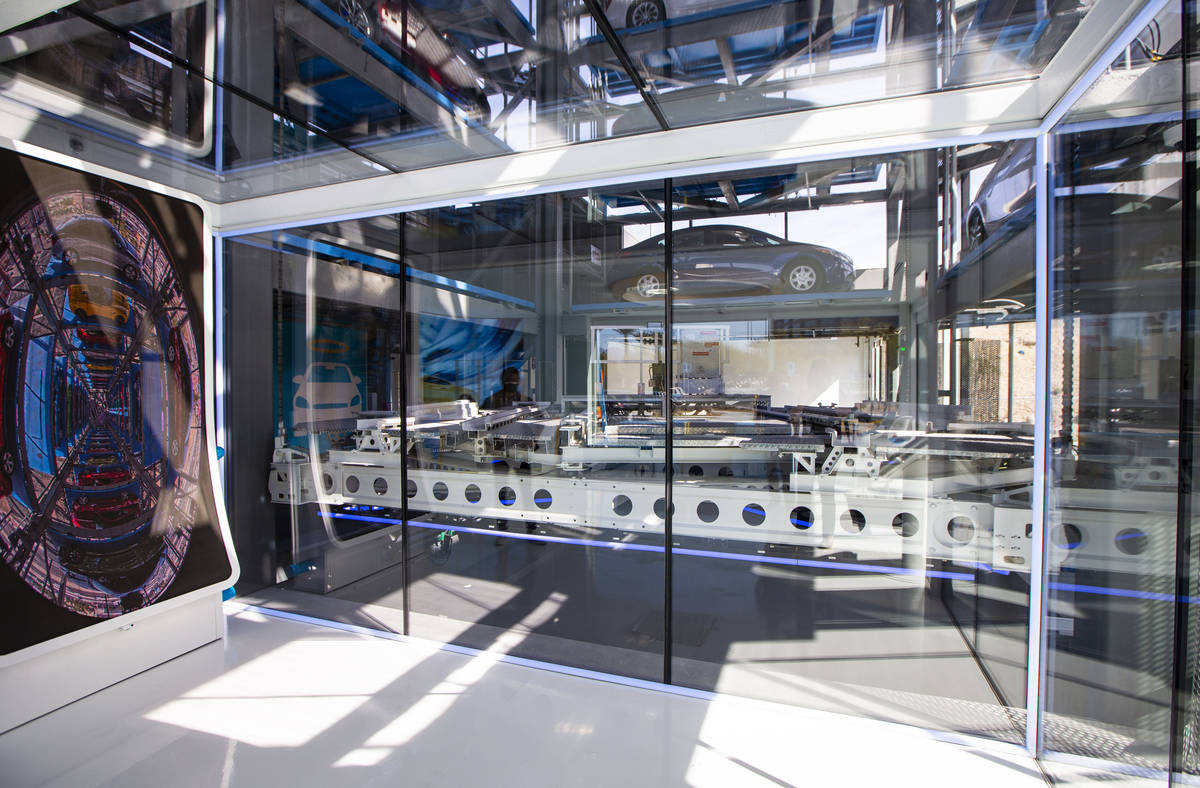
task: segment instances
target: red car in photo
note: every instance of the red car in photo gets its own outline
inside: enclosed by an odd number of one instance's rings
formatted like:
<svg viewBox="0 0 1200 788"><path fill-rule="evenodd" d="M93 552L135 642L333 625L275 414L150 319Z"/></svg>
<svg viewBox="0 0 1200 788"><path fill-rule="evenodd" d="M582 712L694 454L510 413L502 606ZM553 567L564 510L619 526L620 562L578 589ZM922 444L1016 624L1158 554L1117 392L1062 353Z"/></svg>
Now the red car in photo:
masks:
<svg viewBox="0 0 1200 788"><path fill-rule="evenodd" d="M72 523L75 528L98 530L126 523L137 515L139 507L138 497L131 493L124 493L120 495L93 500L82 497L75 504L72 511Z"/></svg>
<svg viewBox="0 0 1200 788"><path fill-rule="evenodd" d="M79 474L77 478L77 485L81 487L102 487L132 482L132 474L130 470L123 468L86 471Z"/></svg>

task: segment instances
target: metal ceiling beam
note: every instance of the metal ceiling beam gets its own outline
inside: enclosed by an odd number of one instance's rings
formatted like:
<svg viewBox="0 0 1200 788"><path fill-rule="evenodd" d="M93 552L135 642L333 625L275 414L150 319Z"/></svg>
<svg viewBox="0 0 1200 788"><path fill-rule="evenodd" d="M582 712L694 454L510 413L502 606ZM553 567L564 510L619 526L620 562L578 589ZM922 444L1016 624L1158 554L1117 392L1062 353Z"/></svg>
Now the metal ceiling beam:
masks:
<svg viewBox="0 0 1200 788"><path fill-rule="evenodd" d="M733 86L738 86L739 82L732 52L728 38L718 38L715 42L725 76L729 84Z"/></svg>
<svg viewBox="0 0 1200 788"><path fill-rule="evenodd" d="M653 92L653 86L648 84L626 49L622 40L618 37L597 0L583 0L586 6L611 51L615 55L626 75L637 90L646 106L654 116L662 129L670 128Z"/></svg>
<svg viewBox="0 0 1200 788"><path fill-rule="evenodd" d="M733 182L728 179L722 179L717 183L724 197L729 208L733 212L739 211L739 203L736 191Z"/></svg>
<svg viewBox="0 0 1200 788"><path fill-rule="evenodd" d="M398 74L365 50L353 39L341 33L301 4L283 3L280 23L283 28L345 70L348 74L370 87L443 135L448 141L477 155L494 155L512 150L497 139L455 115L421 88Z"/></svg>
<svg viewBox="0 0 1200 788"><path fill-rule="evenodd" d="M500 27L510 34L512 42L520 46L531 49L540 49L540 44L534 37L525 19L509 0L482 0L483 4L497 21Z"/></svg>
<svg viewBox="0 0 1200 788"><path fill-rule="evenodd" d="M222 233L237 233L278 226L298 226L318 220L364 216L471 200L485 200L633 182L670 175L686 176L765 166L823 162L855 156L873 156L945 145L1004 141L1033 135L1038 127L1036 86L1024 82L892 99L614 138L475 160L350 182L333 183L300 192L248 198L218 208L214 222Z"/></svg>

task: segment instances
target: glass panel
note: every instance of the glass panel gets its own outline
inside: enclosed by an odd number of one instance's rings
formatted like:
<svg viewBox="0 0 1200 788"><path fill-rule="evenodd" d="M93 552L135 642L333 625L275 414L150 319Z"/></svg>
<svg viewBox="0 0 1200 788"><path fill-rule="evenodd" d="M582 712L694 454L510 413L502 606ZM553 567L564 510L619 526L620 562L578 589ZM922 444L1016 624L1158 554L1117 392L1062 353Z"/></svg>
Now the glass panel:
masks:
<svg viewBox="0 0 1200 788"><path fill-rule="evenodd" d="M85 123L107 128L151 148L164 147L201 159L211 154L214 114L212 82L204 78L214 73L216 0L186 0L149 4L91 0L74 4L70 10L54 12L0 34L0 77L7 95L82 118Z"/></svg>
<svg viewBox="0 0 1200 788"><path fill-rule="evenodd" d="M675 480L674 675L683 684L1015 741L1023 741L1033 403L1032 245L997 241L954 258L960 211L940 211L979 196L980 170L996 161L1004 146L970 148L833 161L679 182L675 188L673 368ZM957 389L941 381L950 367L962 378Z"/></svg>
<svg viewBox="0 0 1200 788"><path fill-rule="evenodd" d="M0 34L0 76L8 96L119 140L141 158L125 162L87 134L70 143L70 153L113 159L119 168L172 171L178 184L208 199L221 201L613 136L1036 76L1091 7L1088 3L1025 1L1005 3L753 2L622 0L589 3L523 0L226 0L174 0L159 3L89 0L75 3Z"/></svg>
<svg viewBox="0 0 1200 788"><path fill-rule="evenodd" d="M375 461L376 473L356 475L366 481L352 490L346 459L359 445L359 419L394 415L400 405L399 377L403 328L397 217L382 217L244 237L226 242L226 295L229 403L226 412L229 455L242 458L229 466L229 506L242 563L241 594L279 584L255 599L355 622L361 601L388 603L403 587L397 484L377 486L374 479L399 470L402 453ZM399 622L379 615L371 625L400 628ZM326 596L321 600L296 595L298 591Z"/></svg>
<svg viewBox="0 0 1200 788"><path fill-rule="evenodd" d="M1157 770L1167 768L1174 634L1175 556L1179 462L1182 233L1179 14L1174 8L1160 15L1086 94L1054 135L1052 253L1053 273L1049 427L1052 477L1046 516L1048 579L1047 619L1048 645L1045 738L1047 749Z"/></svg>
<svg viewBox="0 0 1200 788"><path fill-rule="evenodd" d="M664 422L662 418L664 258L661 225L632 225L629 216L646 212L662 216L662 185L658 183L442 208L406 216L404 257L411 269L408 288L409 500L412 563L411 630L414 634L658 681L663 676L663 493ZM621 296L619 316L606 308Z"/></svg>
<svg viewBox="0 0 1200 788"><path fill-rule="evenodd" d="M1200 511L1200 500L1194 478L1198 456L1196 404L1200 399L1197 395L1200 344L1196 343L1197 318L1196 305L1200 303L1200 280L1197 276L1197 251L1196 228L1200 223L1196 214L1200 207L1196 191L1200 187L1194 153L1189 153L1183 167L1190 169L1183 175L1191 178L1191 206L1187 202L1189 183L1185 180L1182 185L1182 211L1190 224L1184 237L1184 260L1182 296L1185 300L1183 315L1181 358L1190 360L1182 367L1181 456L1185 464L1190 458L1191 468L1181 467L1181 487L1187 481L1191 489L1182 488L1187 496L1181 503L1181 512L1186 513L1185 545L1196 545L1200 539L1197 516ZM1200 772L1200 604L1200 551L1193 548L1188 551L1186 586L1188 596L1180 646L1181 667L1176 710L1175 770L1186 776L1172 775L1176 783L1185 784L1195 781ZM1188 93L1185 98L1191 132L1182 140L1185 151L1194 151L1197 144L1197 96L1200 37L1196 33L1197 19L1195 5L1189 4L1184 7L1185 23L1192 31L1185 43Z"/></svg>
<svg viewBox="0 0 1200 788"><path fill-rule="evenodd" d="M611 0L605 3L607 19L670 127L792 111L1020 78L1038 74L1090 8L1078 2L904 2L729 2L720 0ZM626 109L613 123L612 134L659 130L653 111L639 101L638 87L611 56L598 56L587 61L600 73L615 105ZM599 50L600 36L582 39L580 51Z"/></svg>

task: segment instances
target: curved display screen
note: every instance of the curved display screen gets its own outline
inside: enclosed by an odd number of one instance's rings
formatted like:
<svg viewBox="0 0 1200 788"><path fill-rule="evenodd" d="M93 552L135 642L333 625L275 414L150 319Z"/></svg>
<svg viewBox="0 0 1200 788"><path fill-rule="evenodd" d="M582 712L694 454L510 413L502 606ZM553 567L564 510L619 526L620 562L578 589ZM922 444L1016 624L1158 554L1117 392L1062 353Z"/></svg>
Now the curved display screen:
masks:
<svg viewBox="0 0 1200 788"><path fill-rule="evenodd" d="M12 195L0 210L0 379L4 395L0 439L0 588L15 604L17 627L4 633L2 653L10 653L62 634L228 579L233 571L217 526L205 447L202 295L204 240L201 212L195 205L13 154L1 155L0 169Z"/></svg>

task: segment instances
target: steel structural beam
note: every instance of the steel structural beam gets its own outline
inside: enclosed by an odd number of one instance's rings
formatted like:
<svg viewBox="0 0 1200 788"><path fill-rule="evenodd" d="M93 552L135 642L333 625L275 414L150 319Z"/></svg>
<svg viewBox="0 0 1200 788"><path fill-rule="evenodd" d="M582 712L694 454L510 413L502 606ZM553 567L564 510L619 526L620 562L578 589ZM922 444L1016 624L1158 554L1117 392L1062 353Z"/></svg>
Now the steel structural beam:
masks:
<svg viewBox="0 0 1200 788"><path fill-rule="evenodd" d="M467 199L481 201L665 177L669 175L707 174L727 170L919 149L977 141L1002 141L1034 135L1040 123L1036 85L1030 81L827 108L817 111L748 119L557 147L327 185L296 192L245 199L218 207L216 226L225 235L451 204Z"/></svg>
<svg viewBox="0 0 1200 788"><path fill-rule="evenodd" d="M254 197L217 207L215 224L221 234L237 234L271 227L298 226L329 218L351 218L451 204L467 199L481 201L677 175L716 173L725 170L952 145L967 141L1006 141L1036 134L1067 92L1078 90L1080 81L1091 78L1115 46L1132 38L1140 28L1129 29L1161 7L1167 0L1127 3L1122 0L1100 0L1038 79L879 100L783 115L733 121L511 154L312 188L297 193Z"/></svg>
<svg viewBox="0 0 1200 788"><path fill-rule="evenodd" d="M509 152L509 148L494 137L460 118L425 92L364 51L357 42L336 30L300 4L285 4L282 9L282 24L291 33L344 69L348 73L443 134L446 139L476 155L492 155Z"/></svg>
<svg viewBox="0 0 1200 788"><path fill-rule="evenodd" d="M455 145L435 134L379 144L379 154L401 156L416 171L380 175L380 168L348 151L333 151L289 161L282 170L268 162L262 167L245 169L224 183L202 168L85 132L71 122L48 117L33 103L10 103L0 115L0 139L21 140L37 137L42 148L65 153L83 138L89 159L135 176L151 177L216 203L240 192L245 198L213 207L214 226L221 235L268 227L301 225L324 219L375 215L401 210L554 191L575 186L612 184L670 175L706 174L732 168L813 161L844 155L862 155L979 141L1002 141L1034 135L1070 95L1078 96L1091 78L1106 66L1113 49L1127 43L1167 0L1127 3L1122 0L1100 0L1039 78L1020 82L960 89L943 93L888 99L779 116L749 119L439 165ZM312 187L333 173L347 182Z"/></svg>

